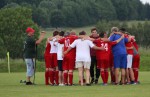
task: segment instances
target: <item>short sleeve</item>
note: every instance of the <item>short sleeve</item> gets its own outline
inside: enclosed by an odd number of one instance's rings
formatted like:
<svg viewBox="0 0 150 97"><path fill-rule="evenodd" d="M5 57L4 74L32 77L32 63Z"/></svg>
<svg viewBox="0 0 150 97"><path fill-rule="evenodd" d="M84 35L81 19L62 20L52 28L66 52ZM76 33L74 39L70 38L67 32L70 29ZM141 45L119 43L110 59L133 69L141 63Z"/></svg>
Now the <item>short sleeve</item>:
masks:
<svg viewBox="0 0 150 97"><path fill-rule="evenodd" d="M88 41L88 43L91 48L95 46L91 41Z"/></svg>
<svg viewBox="0 0 150 97"><path fill-rule="evenodd" d="M70 46L71 48L75 48L77 43L77 40L75 40Z"/></svg>

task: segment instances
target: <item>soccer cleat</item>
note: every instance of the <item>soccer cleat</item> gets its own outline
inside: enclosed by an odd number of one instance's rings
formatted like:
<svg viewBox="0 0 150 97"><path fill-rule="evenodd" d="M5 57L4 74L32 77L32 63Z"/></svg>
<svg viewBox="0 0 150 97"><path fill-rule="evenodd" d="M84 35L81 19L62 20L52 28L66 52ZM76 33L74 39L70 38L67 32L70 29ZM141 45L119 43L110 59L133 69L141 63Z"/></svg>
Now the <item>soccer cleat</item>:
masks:
<svg viewBox="0 0 150 97"><path fill-rule="evenodd" d="M107 86L108 84L107 83L103 83L102 86Z"/></svg>
<svg viewBox="0 0 150 97"><path fill-rule="evenodd" d="M90 83L93 84L94 82L94 78L92 78Z"/></svg>
<svg viewBox="0 0 150 97"><path fill-rule="evenodd" d="M86 86L91 86L91 84L87 83Z"/></svg>
<svg viewBox="0 0 150 97"><path fill-rule="evenodd" d="M29 81L30 82L26 82L26 85L33 85L33 83Z"/></svg>
<svg viewBox="0 0 150 97"><path fill-rule="evenodd" d="M130 82L131 85L135 85L136 83L133 81Z"/></svg>
<svg viewBox="0 0 150 97"><path fill-rule="evenodd" d="M98 84L98 79L95 79L95 84Z"/></svg>

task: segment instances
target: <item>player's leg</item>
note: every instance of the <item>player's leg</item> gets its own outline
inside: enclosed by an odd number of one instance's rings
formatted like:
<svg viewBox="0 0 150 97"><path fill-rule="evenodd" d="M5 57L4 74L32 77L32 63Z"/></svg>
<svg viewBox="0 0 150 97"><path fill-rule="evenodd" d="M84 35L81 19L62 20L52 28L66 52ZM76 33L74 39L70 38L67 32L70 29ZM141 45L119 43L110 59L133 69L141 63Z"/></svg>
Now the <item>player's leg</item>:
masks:
<svg viewBox="0 0 150 97"><path fill-rule="evenodd" d="M86 85L89 86L90 84L90 68L91 62L83 62L85 71L86 73Z"/></svg>
<svg viewBox="0 0 150 97"><path fill-rule="evenodd" d="M98 64L100 69L100 73L103 83L104 86L106 83L105 70L104 72L105 68L104 60L98 60Z"/></svg>
<svg viewBox="0 0 150 97"><path fill-rule="evenodd" d="M63 71L62 67L63 61L62 60L58 60L58 64L59 76L59 84L60 86L63 85Z"/></svg>
<svg viewBox="0 0 150 97"><path fill-rule="evenodd" d="M133 67L132 65L134 74L135 79L135 83L139 83L138 79L139 73L139 68L140 62L140 58L139 54L138 54L134 56L133 59Z"/></svg>
<svg viewBox="0 0 150 97"><path fill-rule="evenodd" d="M73 83L73 70L69 70L68 74L69 78L69 84L67 84L71 86Z"/></svg>
<svg viewBox="0 0 150 97"><path fill-rule="evenodd" d="M115 82L114 67L113 58L113 56L114 55L110 54L109 59L109 66L111 79L111 83L114 84Z"/></svg>
<svg viewBox="0 0 150 97"><path fill-rule="evenodd" d="M50 81L51 85L54 85L54 81L55 77L54 79L55 73L55 68L54 64L53 55L51 53L50 57L50 61L51 59L50 64L49 73Z"/></svg>
<svg viewBox="0 0 150 97"><path fill-rule="evenodd" d="M125 84L125 75L126 73L124 68L121 68L121 83L119 84Z"/></svg>
<svg viewBox="0 0 150 97"><path fill-rule="evenodd" d="M119 55L115 56L114 57L114 69L115 73L114 71L115 75L115 84L116 86L119 82L119 71L121 63L122 59L121 61L121 56Z"/></svg>
<svg viewBox="0 0 150 97"><path fill-rule="evenodd" d="M55 70L54 71L54 76L55 84L58 85L59 85L59 76L58 75L59 73L57 60L57 53L53 54L53 62Z"/></svg>
<svg viewBox="0 0 150 97"><path fill-rule="evenodd" d="M83 73L84 71L83 66L83 62L76 62L76 68L78 68L78 73L79 79L81 83L80 84L82 87L84 85L83 80Z"/></svg>
<svg viewBox="0 0 150 97"><path fill-rule="evenodd" d="M68 69L69 71L68 66L69 66L68 63L68 58L65 56L63 60L63 73L64 85L68 85Z"/></svg>
<svg viewBox="0 0 150 97"><path fill-rule="evenodd" d="M68 72L69 80L69 85L71 86L73 83L73 71L75 67L75 58L70 58L69 61L69 74Z"/></svg>
<svg viewBox="0 0 150 97"><path fill-rule="evenodd" d="M120 56L121 60L120 66L121 70L121 84L125 84L125 77L126 73L125 70L127 67L127 55L122 55Z"/></svg>
<svg viewBox="0 0 150 97"><path fill-rule="evenodd" d="M101 69L97 68L97 62L96 57L94 58L95 66L96 76L95 80L95 84L97 84L99 79L100 74L100 70Z"/></svg>
<svg viewBox="0 0 150 97"><path fill-rule="evenodd" d="M49 85L49 77L50 77L49 73L50 63L50 56L44 56L45 62L45 85Z"/></svg>
<svg viewBox="0 0 150 97"><path fill-rule="evenodd" d="M94 61L94 56L91 56L91 63L90 70L91 82L90 82L92 85L95 79L94 78L94 67L95 61L94 63L95 59Z"/></svg>
<svg viewBox="0 0 150 97"><path fill-rule="evenodd" d="M26 78L26 85L31 85L32 84L31 79L32 75L33 77L34 71L34 64L33 59L25 59L27 69Z"/></svg>
<svg viewBox="0 0 150 97"><path fill-rule="evenodd" d="M134 80L135 80L133 71L132 66L133 55L128 55L127 58L127 67L129 72L129 76L128 74L129 78L130 82L131 80L131 84L134 84Z"/></svg>

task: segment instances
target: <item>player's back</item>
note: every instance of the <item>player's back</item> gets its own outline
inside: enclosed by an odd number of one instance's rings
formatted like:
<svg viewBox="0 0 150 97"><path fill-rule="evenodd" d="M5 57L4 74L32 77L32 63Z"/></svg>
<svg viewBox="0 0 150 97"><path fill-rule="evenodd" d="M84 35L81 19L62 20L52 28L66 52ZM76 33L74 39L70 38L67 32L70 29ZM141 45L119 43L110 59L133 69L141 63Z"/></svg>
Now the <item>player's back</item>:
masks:
<svg viewBox="0 0 150 97"><path fill-rule="evenodd" d="M49 55L50 53L50 47L51 49L50 43L47 43L45 50L44 56L45 55Z"/></svg>
<svg viewBox="0 0 150 97"><path fill-rule="evenodd" d="M113 54L116 55L127 54L126 47L125 46L125 42L129 41L125 38L123 39L117 44L112 47ZM120 38L122 36L118 34L113 34L109 39L111 40L109 41L114 41Z"/></svg>

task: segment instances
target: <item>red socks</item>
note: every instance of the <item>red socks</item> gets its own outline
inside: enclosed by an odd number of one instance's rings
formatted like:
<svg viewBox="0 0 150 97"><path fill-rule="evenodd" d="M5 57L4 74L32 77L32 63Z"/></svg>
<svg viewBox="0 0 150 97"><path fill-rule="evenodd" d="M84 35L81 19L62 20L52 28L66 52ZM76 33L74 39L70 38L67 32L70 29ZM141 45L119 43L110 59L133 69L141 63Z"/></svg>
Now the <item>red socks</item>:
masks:
<svg viewBox="0 0 150 97"><path fill-rule="evenodd" d="M133 72L134 72L135 82L138 82L138 77L139 73L138 70L134 69Z"/></svg>
<svg viewBox="0 0 150 97"><path fill-rule="evenodd" d="M100 72L102 80L104 84L107 82L105 76L105 72L103 71Z"/></svg>
<svg viewBox="0 0 150 97"><path fill-rule="evenodd" d="M60 72L56 71L55 70L54 75L56 85L59 85L59 78L58 73Z"/></svg>
<svg viewBox="0 0 150 97"><path fill-rule="evenodd" d="M108 83L108 78L109 74L108 71L104 71L105 75L106 83Z"/></svg>
<svg viewBox="0 0 150 97"><path fill-rule="evenodd" d="M47 71L45 71L45 85L49 85L49 72Z"/></svg>
<svg viewBox="0 0 150 97"><path fill-rule="evenodd" d="M50 79L51 84L54 85L54 71L50 71L49 73Z"/></svg>
<svg viewBox="0 0 150 97"><path fill-rule="evenodd" d="M69 85L72 85L73 83L73 72L69 72L68 76L69 74Z"/></svg>
<svg viewBox="0 0 150 97"><path fill-rule="evenodd" d="M66 72L64 72L64 84L68 84L68 73Z"/></svg>

